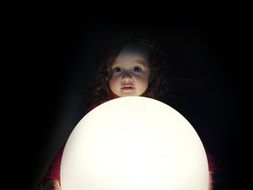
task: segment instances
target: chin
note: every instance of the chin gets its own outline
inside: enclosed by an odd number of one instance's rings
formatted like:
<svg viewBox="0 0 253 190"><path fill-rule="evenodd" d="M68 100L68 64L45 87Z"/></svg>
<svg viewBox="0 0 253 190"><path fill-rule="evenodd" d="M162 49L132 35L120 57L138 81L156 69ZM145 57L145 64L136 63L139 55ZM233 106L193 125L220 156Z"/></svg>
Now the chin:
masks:
<svg viewBox="0 0 253 190"><path fill-rule="evenodd" d="M128 93L130 94L123 94L119 97L121 97L134 96L139 96L137 95L130 93L132 94Z"/></svg>

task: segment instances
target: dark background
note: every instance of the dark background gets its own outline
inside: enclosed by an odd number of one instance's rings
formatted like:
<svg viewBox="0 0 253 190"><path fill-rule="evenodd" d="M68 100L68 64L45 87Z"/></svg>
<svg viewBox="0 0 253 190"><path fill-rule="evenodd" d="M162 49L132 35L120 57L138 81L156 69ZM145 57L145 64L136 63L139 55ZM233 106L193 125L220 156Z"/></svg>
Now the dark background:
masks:
<svg viewBox="0 0 253 190"><path fill-rule="evenodd" d="M16 117L15 131L12 136L16 143L8 150L16 152L23 152L11 157L19 160L12 162L16 170L15 174L20 181L20 186L33 189L38 188L40 180L54 155L59 147L64 141L80 118L82 108L80 107L81 97L80 92L86 80L98 49L106 38L119 28L129 27L133 26L148 30L160 39L169 59L171 70L169 78L171 85L171 93L165 101L177 110L189 120L198 133L209 152L215 157L219 170L217 178L217 189L235 189L236 161L235 128L239 121L238 116L243 114L240 110L239 102L240 80L240 68L236 67L237 59L238 40L235 36L238 28L236 20L230 15L216 15L178 16L174 19L163 17L132 17L123 18L113 17L69 16L41 14L33 18L30 14L21 19L17 19L11 34L14 38L15 60L10 66L15 68L13 84L14 90L13 105L12 110Z"/></svg>

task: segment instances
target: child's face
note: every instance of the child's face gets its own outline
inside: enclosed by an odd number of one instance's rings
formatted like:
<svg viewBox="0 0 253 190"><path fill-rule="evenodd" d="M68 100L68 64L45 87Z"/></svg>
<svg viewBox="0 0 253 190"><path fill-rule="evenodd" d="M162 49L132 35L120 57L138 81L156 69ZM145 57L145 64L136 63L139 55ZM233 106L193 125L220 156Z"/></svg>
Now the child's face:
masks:
<svg viewBox="0 0 253 190"><path fill-rule="evenodd" d="M146 90L148 87L149 82L150 70L148 65L148 61L146 53L144 51L131 47L127 46L122 49L122 50L114 62L111 66L110 70L111 74L111 77L109 81L109 86L112 92L119 97L130 96L139 96L143 94Z"/></svg>

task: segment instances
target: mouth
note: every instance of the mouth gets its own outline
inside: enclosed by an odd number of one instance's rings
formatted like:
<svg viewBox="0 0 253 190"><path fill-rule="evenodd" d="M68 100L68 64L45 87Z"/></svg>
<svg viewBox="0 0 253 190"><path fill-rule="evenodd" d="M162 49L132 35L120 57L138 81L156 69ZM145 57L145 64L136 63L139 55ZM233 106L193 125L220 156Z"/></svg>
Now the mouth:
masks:
<svg viewBox="0 0 253 190"><path fill-rule="evenodd" d="M135 88L131 85L126 85L122 86L121 90L122 88L122 90L126 90L126 91L134 89Z"/></svg>

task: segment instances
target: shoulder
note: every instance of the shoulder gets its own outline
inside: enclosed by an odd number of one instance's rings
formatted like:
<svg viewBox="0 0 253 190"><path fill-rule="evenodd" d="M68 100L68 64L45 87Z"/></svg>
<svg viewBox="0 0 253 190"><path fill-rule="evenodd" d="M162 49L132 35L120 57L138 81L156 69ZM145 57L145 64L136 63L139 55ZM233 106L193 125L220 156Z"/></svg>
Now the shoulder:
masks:
<svg viewBox="0 0 253 190"><path fill-rule="evenodd" d="M101 102L93 102L95 103L91 103L86 110L84 114L85 115L95 108L101 104Z"/></svg>
<svg viewBox="0 0 253 190"><path fill-rule="evenodd" d="M106 99L104 100L96 101L90 104L86 110L84 114L86 115L86 114L98 106L106 102L116 98L117 97L112 95L110 96Z"/></svg>

